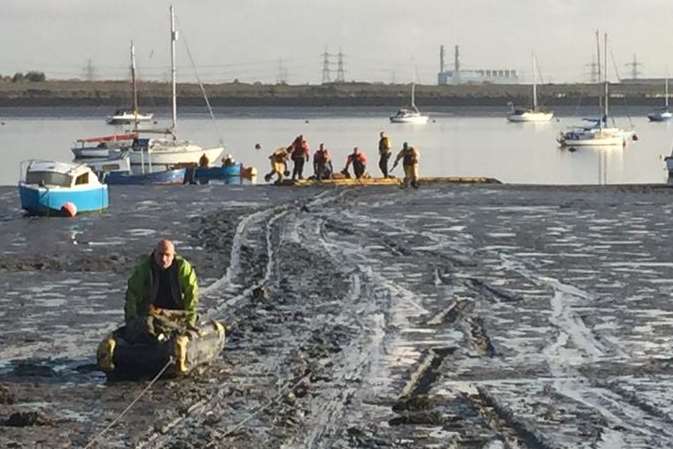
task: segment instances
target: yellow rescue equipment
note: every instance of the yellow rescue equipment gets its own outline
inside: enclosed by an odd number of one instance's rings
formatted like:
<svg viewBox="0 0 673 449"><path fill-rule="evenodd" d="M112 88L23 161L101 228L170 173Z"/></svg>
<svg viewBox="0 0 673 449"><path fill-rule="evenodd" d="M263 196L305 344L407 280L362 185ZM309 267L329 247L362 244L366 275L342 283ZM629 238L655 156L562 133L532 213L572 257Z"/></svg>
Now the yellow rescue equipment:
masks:
<svg viewBox="0 0 673 449"><path fill-rule="evenodd" d="M211 320L195 326L186 325L183 320L184 312L164 309L152 308L148 316L135 323L130 323L117 329L103 339L97 350L98 367L111 379L132 379L152 377L165 369L164 376L171 377L187 376L197 367L208 363L220 354L225 345L225 325L219 321ZM139 334L138 330L139 326L143 328Z"/></svg>

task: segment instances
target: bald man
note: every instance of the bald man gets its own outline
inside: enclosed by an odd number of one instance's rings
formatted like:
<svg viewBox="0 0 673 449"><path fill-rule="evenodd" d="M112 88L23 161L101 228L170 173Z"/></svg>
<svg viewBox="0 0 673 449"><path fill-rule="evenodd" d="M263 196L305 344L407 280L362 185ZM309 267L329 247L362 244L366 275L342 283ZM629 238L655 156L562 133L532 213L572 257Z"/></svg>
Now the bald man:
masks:
<svg viewBox="0 0 673 449"><path fill-rule="evenodd" d="M127 325L139 318L144 321L152 308L159 309L184 311L186 322L192 325L196 324L198 299L198 281L195 271L188 261L176 254L174 244L169 240L160 240L150 255L143 256L134 269L128 281L125 306L125 318Z"/></svg>

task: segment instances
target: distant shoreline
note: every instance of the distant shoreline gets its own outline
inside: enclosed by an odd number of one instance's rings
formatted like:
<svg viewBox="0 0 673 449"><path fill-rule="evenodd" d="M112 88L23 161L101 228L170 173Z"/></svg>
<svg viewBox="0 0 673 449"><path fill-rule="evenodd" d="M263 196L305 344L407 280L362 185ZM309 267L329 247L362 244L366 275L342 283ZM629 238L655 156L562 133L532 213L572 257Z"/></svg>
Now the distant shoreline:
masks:
<svg viewBox="0 0 673 449"><path fill-rule="evenodd" d="M373 107L382 106L395 108L408 104L410 100L409 85L405 84L335 83L322 85L279 85L235 83L205 85L211 106L242 107L278 106L283 107ZM19 82L1 81L0 86L0 107L102 106L117 108L130 104L130 89L127 81L69 81ZM416 103L420 108L438 106L503 106L510 102L522 107L530 103L531 85L490 85L435 86L421 85L416 86ZM546 106L570 106L598 104L599 86L592 84L548 84L538 86L539 103ZM618 106L660 106L664 104L663 87L651 84L611 84L611 104ZM170 83L144 82L139 89L141 108L161 107L170 105ZM199 85L184 83L178 85L179 104L183 106L203 106L204 102Z"/></svg>

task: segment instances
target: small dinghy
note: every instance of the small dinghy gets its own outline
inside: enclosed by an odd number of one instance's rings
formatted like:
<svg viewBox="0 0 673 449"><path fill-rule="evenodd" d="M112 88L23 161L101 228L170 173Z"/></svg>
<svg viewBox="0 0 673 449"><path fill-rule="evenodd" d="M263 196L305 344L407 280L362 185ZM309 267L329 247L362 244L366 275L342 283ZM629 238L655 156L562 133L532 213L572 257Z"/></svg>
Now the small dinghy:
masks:
<svg viewBox="0 0 673 449"><path fill-rule="evenodd" d="M128 340L129 329L124 325L104 338L98 347L97 354L98 367L105 372L108 378L113 380L128 379L137 379L153 377L160 373L165 377L187 377L196 367L209 363L223 350L225 342L225 327L220 321L212 320L193 326L170 325L173 329L169 331L158 331L155 337L145 338L140 341L136 339L132 342ZM159 309L161 317L153 311L150 319L164 319L169 315L179 314L182 312ZM166 329L166 321L162 321L156 328Z"/></svg>

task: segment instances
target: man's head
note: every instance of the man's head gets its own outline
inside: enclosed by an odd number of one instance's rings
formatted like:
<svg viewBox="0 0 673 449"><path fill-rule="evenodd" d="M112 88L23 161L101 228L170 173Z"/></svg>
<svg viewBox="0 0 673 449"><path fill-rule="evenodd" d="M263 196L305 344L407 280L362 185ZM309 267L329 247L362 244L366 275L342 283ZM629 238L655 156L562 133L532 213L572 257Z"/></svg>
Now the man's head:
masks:
<svg viewBox="0 0 673 449"><path fill-rule="evenodd" d="M408 149L408 144L409 143L405 142L403 144L403 149Z"/></svg>
<svg viewBox="0 0 673 449"><path fill-rule="evenodd" d="M383 138L384 136L384 131L381 131L380 133L380 137Z"/></svg>
<svg viewBox="0 0 673 449"><path fill-rule="evenodd" d="M319 145L319 150L324 150L324 145L325 144L321 143Z"/></svg>
<svg viewBox="0 0 673 449"><path fill-rule="evenodd" d="M353 149L353 154L357 154L359 153L359 149L356 145Z"/></svg>
<svg viewBox="0 0 673 449"><path fill-rule="evenodd" d="M163 269L169 268L173 262L175 255L175 249L173 244L170 240L162 239L156 246L153 252L154 261L157 265Z"/></svg>

